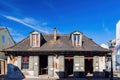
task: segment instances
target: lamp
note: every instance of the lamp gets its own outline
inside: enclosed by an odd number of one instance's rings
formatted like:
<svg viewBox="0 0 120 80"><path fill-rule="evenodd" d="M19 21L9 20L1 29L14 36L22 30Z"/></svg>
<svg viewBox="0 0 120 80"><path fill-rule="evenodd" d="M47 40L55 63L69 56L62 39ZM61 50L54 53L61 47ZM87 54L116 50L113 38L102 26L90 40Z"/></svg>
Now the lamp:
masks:
<svg viewBox="0 0 120 80"><path fill-rule="evenodd" d="M112 42L110 46L111 47L109 47L111 51L111 73L110 80L113 80L113 65L112 56L114 45L113 47Z"/></svg>

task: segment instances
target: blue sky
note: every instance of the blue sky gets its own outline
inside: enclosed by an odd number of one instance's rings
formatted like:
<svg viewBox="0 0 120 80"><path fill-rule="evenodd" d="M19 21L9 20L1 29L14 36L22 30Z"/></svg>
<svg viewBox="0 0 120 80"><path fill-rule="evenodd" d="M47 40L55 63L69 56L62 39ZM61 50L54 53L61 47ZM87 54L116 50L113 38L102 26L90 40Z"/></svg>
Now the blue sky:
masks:
<svg viewBox="0 0 120 80"><path fill-rule="evenodd" d="M9 30L15 41L18 42L20 41L29 35L30 32L34 30L37 30L43 33L53 33L53 28L56 27L58 31L58 33L63 34L69 34L74 31L77 30L81 31L85 35L90 38L92 38L97 44L106 43L110 40L115 38L116 24L120 18L120 0L0 0L0 26L3 26L8 27Z"/></svg>

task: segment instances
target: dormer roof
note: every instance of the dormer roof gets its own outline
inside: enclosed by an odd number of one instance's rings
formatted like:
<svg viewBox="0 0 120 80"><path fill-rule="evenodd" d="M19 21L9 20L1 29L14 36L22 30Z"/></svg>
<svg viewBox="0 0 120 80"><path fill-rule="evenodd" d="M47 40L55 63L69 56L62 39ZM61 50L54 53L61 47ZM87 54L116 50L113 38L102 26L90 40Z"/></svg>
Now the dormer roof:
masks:
<svg viewBox="0 0 120 80"><path fill-rule="evenodd" d="M75 33L83 34L83 33L78 30L75 31L70 34L77 34Z"/></svg>

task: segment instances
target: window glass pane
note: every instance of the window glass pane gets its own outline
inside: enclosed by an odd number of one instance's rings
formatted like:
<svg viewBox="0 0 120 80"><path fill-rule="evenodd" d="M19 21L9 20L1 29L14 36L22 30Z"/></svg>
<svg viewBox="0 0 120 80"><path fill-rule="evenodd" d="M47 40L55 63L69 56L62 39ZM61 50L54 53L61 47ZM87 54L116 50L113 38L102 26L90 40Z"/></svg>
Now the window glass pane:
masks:
<svg viewBox="0 0 120 80"><path fill-rule="evenodd" d="M120 55L120 50L118 50L117 53L117 55Z"/></svg>
<svg viewBox="0 0 120 80"><path fill-rule="evenodd" d="M36 46L40 45L39 44L38 40L39 42L38 38L39 40L38 35L38 34L36 34Z"/></svg>
<svg viewBox="0 0 120 80"><path fill-rule="evenodd" d="M28 69L29 67L29 57L27 56L23 56L22 58L22 62L20 63L22 63L21 67L23 68L21 69Z"/></svg>
<svg viewBox="0 0 120 80"><path fill-rule="evenodd" d="M32 46L36 46L36 44L35 39L36 41L35 37L36 39L35 34L32 34Z"/></svg>
<svg viewBox="0 0 120 80"><path fill-rule="evenodd" d="M80 45L80 35L77 35L77 45Z"/></svg>
<svg viewBox="0 0 120 80"><path fill-rule="evenodd" d="M39 35L37 34L32 34L32 46L37 47L39 46Z"/></svg>
<svg viewBox="0 0 120 80"><path fill-rule="evenodd" d="M74 34L74 46L79 46L80 44L80 34Z"/></svg>
<svg viewBox="0 0 120 80"><path fill-rule="evenodd" d="M74 46L76 46L76 35L74 35Z"/></svg>
<svg viewBox="0 0 120 80"><path fill-rule="evenodd" d="M2 42L5 43L5 37L6 36L2 35Z"/></svg>

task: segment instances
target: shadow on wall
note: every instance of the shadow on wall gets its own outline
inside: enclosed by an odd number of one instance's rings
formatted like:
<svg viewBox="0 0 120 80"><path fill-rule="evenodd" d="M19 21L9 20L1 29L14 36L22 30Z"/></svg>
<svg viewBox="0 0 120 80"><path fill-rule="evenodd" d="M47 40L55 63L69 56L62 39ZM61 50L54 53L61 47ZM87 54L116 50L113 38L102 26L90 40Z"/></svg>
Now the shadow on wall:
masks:
<svg viewBox="0 0 120 80"><path fill-rule="evenodd" d="M5 80L15 80L18 79L16 80L21 80L25 78L25 77L21 71L18 67L12 64L8 64L7 67L7 75L5 76Z"/></svg>

